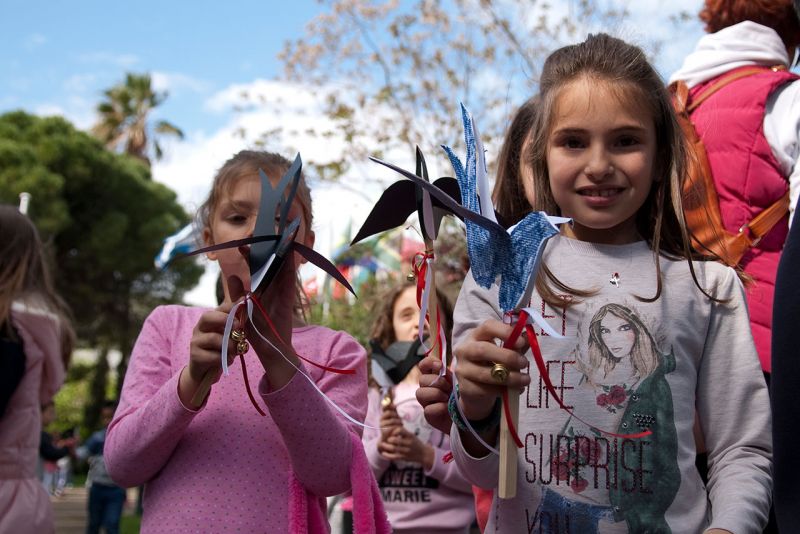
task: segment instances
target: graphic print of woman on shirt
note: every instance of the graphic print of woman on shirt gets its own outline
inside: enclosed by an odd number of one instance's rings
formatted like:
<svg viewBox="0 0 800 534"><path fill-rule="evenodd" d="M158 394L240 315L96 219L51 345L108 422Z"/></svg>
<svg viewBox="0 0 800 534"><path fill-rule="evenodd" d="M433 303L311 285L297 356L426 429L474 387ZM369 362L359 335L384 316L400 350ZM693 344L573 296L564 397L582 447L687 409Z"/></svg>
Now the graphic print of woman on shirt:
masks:
<svg viewBox="0 0 800 534"><path fill-rule="evenodd" d="M583 375L578 388L582 395L593 395L595 410L585 416L597 428L630 435L650 428L652 435L632 440L605 435L569 417L565 423L551 455L554 475L560 480L567 482L573 493L579 495L593 482L598 484L597 467L608 467L606 484L612 506L591 503L592 499L585 494L576 500L545 487L539 511L540 524L546 529L551 519L569 516L572 531L596 533L601 520L612 522L626 521L629 532L638 532L643 525L662 524L658 532L671 532L663 516L676 495L680 482L677 460L677 443L671 389L664 376L676 369L673 353L662 353L650 330L631 308L617 303L607 303L596 312L589 323L585 357L578 348L577 364ZM638 450L636 462L626 464L623 458L626 450Z"/></svg>

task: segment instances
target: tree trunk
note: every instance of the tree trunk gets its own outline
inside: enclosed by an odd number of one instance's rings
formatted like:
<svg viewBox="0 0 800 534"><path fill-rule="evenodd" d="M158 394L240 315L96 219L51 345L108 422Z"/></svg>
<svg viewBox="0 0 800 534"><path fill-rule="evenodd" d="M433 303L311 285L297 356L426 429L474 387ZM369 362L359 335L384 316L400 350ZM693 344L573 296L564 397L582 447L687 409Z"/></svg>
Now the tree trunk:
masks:
<svg viewBox="0 0 800 534"><path fill-rule="evenodd" d="M85 408L85 426L92 431L99 428L101 410L106 397L107 380L109 368L108 355L109 350L107 346L103 346L100 351L95 369L91 379L89 390L89 401Z"/></svg>

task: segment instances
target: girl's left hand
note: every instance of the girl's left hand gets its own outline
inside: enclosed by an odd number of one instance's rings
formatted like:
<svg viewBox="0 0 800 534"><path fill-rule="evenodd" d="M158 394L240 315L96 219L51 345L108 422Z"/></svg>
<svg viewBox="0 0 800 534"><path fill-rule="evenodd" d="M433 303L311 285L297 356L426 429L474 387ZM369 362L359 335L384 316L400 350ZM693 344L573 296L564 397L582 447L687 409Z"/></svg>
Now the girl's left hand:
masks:
<svg viewBox="0 0 800 534"><path fill-rule="evenodd" d="M381 455L386 458L393 461L407 461L422 464L426 470L430 470L433 465L435 457L434 451L432 446L423 442L413 433L401 426L394 428L387 440L381 440L378 444L378 450Z"/></svg>
<svg viewBox="0 0 800 534"><path fill-rule="evenodd" d="M271 328L258 310L253 310L253 319L258 330L270 343L265 342L255 331L249 320L245 328L246 338L257 354L265 370L272 389L278 389L287 383L297 370L285 359L287 358L295 365L299 365L299 360L292 346L292 333L296 295L296 272L293 254L287 254L278 272L268 286L254 295L266 312L272 324ZM235 277L230 277L227 282L232 301L237 302L245 293L241 281Z"/></svg>

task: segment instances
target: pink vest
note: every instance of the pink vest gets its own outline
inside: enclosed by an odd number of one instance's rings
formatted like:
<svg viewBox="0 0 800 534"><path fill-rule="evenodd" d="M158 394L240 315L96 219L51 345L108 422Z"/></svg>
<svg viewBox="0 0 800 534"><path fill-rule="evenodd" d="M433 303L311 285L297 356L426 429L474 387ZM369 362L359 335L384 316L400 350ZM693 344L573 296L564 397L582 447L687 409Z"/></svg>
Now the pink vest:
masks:
<svg viewBox="0 0 800 534"><path fill-rule="evenodd" d="M786 193L788 182L763 133L763 124L767 99L777 88L799 78L790 72L765 69L763 73L752 75L730 83L711 96L693 112L691 119L706 148L713 173L725 230L734 233ZM752 331L763 369L769 373L771 369L771 340L772 308L776 271L781 252L788 233L788 215L763 238L761 242L743 257L741 265L754 280L746 291ZM693 97L718 77L693 88L690 93Z"/></svg>

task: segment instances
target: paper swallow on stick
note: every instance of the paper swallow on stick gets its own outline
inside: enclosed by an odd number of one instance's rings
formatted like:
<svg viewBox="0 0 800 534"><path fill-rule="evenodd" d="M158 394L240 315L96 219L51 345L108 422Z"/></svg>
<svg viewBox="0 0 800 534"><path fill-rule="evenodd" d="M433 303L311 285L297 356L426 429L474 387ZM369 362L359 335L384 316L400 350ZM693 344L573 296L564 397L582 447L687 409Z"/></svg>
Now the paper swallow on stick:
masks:
<svg viewBox="0 0 800 534"><path fill-rule="evenodd" d="M351 243L353 245L370 236L401 226L415 210L418 214L421 231L425 241L432 241L436 239L442 217L451 212L438 198L430 196L430 192L413 182L402 180L394 183L385 190ZM433 182L433 186L444 193L451 201L458 202L460 194L456 180L451 177L441 177ZM416 174L412 175L430 185L427 168L424 157L420 149L416 146ZM370 159L406 176L411 175L409 172L375 158Z"/></svg>
<svg viewBox="0 0 800 534"><path fill-rule="evenodd" d="M175 258L188 257L218 250L218 261L225 277L237 276L241 280L246 292L254 293L268 286L274 278L288 253L296 252L334 278L354 294L352 287L338 269L326 258L312 249L293 240L300 226L299 217L288 222L288 213L299 183L302 167L301 157L298 153L293 163L274 188L269 178L263 170L259 169L261 184L261 196L253 236L241 239L229 241L198 249Z"/></svg>
<svg viewBox="0 0 800 534"><path fill-rule="evenodd" d="M175 258L179 258L217 251L218 262L227 282L233 277L239 278L246 294L231 310L223 339L221 358L223 371L227 373L227 345L237 309L246 303L248 308L248 316L252 311L251 301L254 293L261 293L275 278L289 253L295 252L326 272L351 292L355 294L349 282L330 261L312 249L294 240L300 225L300 217L288 221L288 213L296 192L301 175L302 161L298 153L293 163L274 188L268 176L260 168L261 192L258 212L252 236L204 247ZM208 372L191 402L197 406L201 405L216 377L213 372ZM325 367L329 371L352 374L353 370L342 370ZM317 366L313 361L298 355L301 359ZM264 415L251 396L254 406ZM257 302L257 308L261 309L261 305Z"/></svg>

